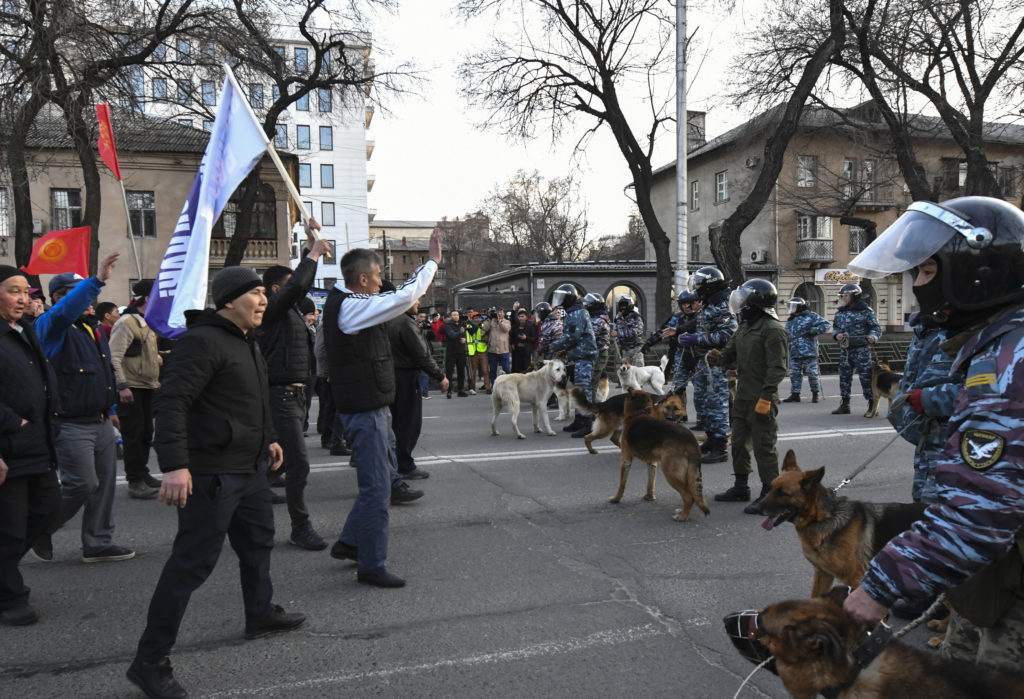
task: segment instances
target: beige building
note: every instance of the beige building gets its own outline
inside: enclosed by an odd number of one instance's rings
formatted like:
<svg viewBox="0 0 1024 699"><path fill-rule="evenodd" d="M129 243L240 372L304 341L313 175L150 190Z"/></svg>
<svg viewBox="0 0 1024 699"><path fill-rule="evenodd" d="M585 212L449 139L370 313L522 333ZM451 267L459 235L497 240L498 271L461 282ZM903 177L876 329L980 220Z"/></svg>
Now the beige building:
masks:
<svg viewBox="0 0 1024 699"><path fill-rule="evenodd" d="M837 113L819 109L808 110L788 149L772 198L742 235L743 258L747 275L767 278L777 285L781 299L803 296L816 311L831 318L838 306L838 290L842 284L859 279L845 268L851 259L864 248L873 232L880 233L912 203L891 151L889 136L871 101ZM713 262L708 231L723 221L750 192L760 172L766 140L771 134L774 112L769 111L691 151L688 157L688 242L690 270ZM962 195L966 168L959 149L937 119L921 117L914 121L914 148L939 201ZM1006 198L1019 206L1024 165L1024 127L994 123L986 125L986 150ZM904 281L900 274L875 282L875 296L871 301L881 324L892 329L902 328L910 308L904 301ZM673 229L675 218L675 163L656 170L652 196L659 220Z"/></svg>
<svg viewBox="0 0 1024 699"><path fill-rule="evenodd" d="M143 278L156 278L166 248L194 180L209 136L202 130L144 116L114 112L114 133ZM80 225L85 197L80 164L62 120L58 117L39 117L28 141L28 150L33 222L36 238L49 231ZM243 263L261 272L273 264L288 264L291 254L289 243L290 221L294 220L284 183L267 157L263 164L263 180L268 183L257 204L256 232L247 245ZM127 232L127 220L119 184L97 155L101 183L100 256L119 251L122 255L100 299L122 304L129 301L130 287L137 277ZM14 264L14 213L8 173L0 173L0 256L0 264ZM236 205L231 201L212 232L210 276L223 265L233 231ZM293 170L298 162L293 155L280 153L287 167ZM51 275L42 275L44 291Z"/></svg>

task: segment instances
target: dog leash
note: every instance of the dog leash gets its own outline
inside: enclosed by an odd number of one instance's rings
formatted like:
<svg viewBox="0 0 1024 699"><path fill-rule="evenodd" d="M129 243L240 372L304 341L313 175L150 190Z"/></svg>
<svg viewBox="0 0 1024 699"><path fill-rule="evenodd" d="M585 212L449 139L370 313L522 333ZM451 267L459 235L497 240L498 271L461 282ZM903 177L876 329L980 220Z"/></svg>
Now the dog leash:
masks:
<svg viewBox="0 0 1024 699"><path fill-rule="evenodd" d="M770 656L759 664L755 666L753 670L748 674L739 687L733 697L733 699L737 699L745 686L746 686L754 674L765 666L774 659L773 656Z"/></svg>
<svg viewBox="0 0 1024 699"><path fill-rule="evenodd" d="M917 423L924 415L919 415L898 432L876 452L839 483L833 490L833 494L837 492L843 487L847 485L871 463L875 460L897 439L902 436L904 432Z"/></svg>

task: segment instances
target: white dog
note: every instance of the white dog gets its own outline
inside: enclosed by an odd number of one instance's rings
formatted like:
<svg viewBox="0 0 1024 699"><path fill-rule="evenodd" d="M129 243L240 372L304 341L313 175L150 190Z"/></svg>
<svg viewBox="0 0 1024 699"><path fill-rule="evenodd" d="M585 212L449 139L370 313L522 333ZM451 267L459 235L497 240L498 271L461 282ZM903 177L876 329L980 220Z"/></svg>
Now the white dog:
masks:
<svg viewBox="0 0 1024 699"><path fill-rule="evenodd" d="M545 361L537 370L523 374L515 373L498 376L493 385L492 394L493 415L491 426L492 435L499 435L497 428L497 420L503 408L508 408L514 432L519 439L526 439L518 427L518 419L521 403L529 404L532 409L534 433L543 432L551 436L556 435L550 425L546 404L556 385L565 379L566 374L565 365L560 359Z"/></svg>
<svg viewBox="0 0 1024 699"><path fill-rule="evenodd" d="M564 387L560 385L555 387L555 394L558 401L558 405L559 411L555 421L565 421L571 419L575 409L575 400L572 394L575 386L572 382L566 381ZM607 399L610 389L609 382L607 377L602 376L594 390L595 404L602 402Z"/></svg>
<svg viewBox="0 0 1024 699"><path fill-rule="evenodd" d="M632 366L627 359L623 358L620 362L617 372L620 384L623 390L635 389L644 390L656 395L663 395L665 380L664 370L668 361L668 355L662 355L660 366L640 367Z"/></svg>

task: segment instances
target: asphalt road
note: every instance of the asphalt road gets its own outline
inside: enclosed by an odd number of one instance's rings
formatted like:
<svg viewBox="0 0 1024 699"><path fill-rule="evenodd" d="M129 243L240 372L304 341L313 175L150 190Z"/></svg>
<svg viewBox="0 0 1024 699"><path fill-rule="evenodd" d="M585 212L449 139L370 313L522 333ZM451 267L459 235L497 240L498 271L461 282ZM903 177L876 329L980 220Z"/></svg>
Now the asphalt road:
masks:
<svg viewBox="0 0 1024 699"><path fill-rule="evenodd" d="M243 615L234 554L227 546L215 573L192 598L172 659L178 679L195 697L422 697L732 697L753 667L732 648L721 626L723 614L809 594L813 575L790 525L764 531L760 518L742 514L742 505L715 503L710 497L732 484L729 463L705 466L703 482L712 513L706 518L695 508L690 523L670 519L680 500L659 475L658 500L643 502L644 468L635 466L623 502L608 504L618 479L618 451L606 441L595 456L564 434L513 439L506 415L499 420L500 438L489 435L490 396L478 396L427 401L418 462L432 477L416 483L427 495L414 504L392 508L389 569L409 580L405 589L383 590L357 584L354 565L289 545L286 510L277 505L279 529L272 567L276 603L307 613L307 623L295 632L247 642L243 638ZM55 560L46 564L28 556L22 566L42 620L29 628L0 627L0 697L138 697L124 675L143 627L146 607L176 530L174 512L154 501L130 500L122 483L116 498L117 543L137 548L138 556L127 562L87 565L79 562L78 518L54 536ZM835 417L837 378L825 377L825 402L782 405L779 450L794 449L803 468L827 466L825 482L832 486L882 447L894 434L884 418L863 419L864 401L855 396L852 415ZM312 433L308 439L314 464L307 499L317 529L331 541L337 536L355 493L355 474L345 459L329 456ZM912 446L898 439L843 491L848 497L876 501L910 501ZM786 697L777 677L759 671L741 691L740 697ZM907 637L921 643L924 631Z"/></svg>

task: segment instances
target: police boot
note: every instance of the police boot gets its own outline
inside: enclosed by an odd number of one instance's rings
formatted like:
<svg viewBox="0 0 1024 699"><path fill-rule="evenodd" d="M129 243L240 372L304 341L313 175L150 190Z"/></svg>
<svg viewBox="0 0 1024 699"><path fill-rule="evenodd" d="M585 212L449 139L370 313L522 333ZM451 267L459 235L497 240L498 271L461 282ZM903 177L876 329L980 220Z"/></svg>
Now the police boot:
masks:
<svg viewBox="0 0 1024 699"><path fill-rule="evenodd" d="M581 427L582 414L577 413L574 417L573 421L568 425L567 425L562 428L564 432L574 432Z"/></svg>
<svg viewBox="0 0 1024 699"><path fill-rule="evenodd" d="M701 432L706 432L706 428L704 423L703 423L702 419L698 419L693 426L692 431L696 432L700 431Z"/></svg>
<svg viewBox="0 0 1024 699"><path fill-rule="evenodd" d="M770 489L770 486L762 486L759 496L744 508L744 514L758 515L763 514L760 507L761 502Z"/></svg>
<svg viewBox="0 0 1024 699"><path fill-rule="evenodd" d="M593 426L593 416L582 416L579 428L570 435L574 438L583 438L590 434Z"/></svg>
<svg viewBox="0 0 1024 699"><path fill-rule="evenodd" d="M812 403L817 403L819 402L818 398L819 394L818 392L813 392L812 395Z"/></svg>
<svg viewBox="0 0 1024 699"><path fill-rule="evenodd" d="M711 444L711 447L702 455L701 460L702 464L720 463L728 460L728 455L726 452L726 441L715 439L710 439L704 444Z"/></svg>
<svg viewBox="0 0 1024 699"><path fill-rule="evenodd" d="M836 409L832 411L832 414L837 415L846 414L850 414L850 403L849 398L841 400L840 406Z"/></svg>
<svg viewBox="0 0 1024 699"><path fill-rule="evenodd" d="M783 403L797 403L801 402L801 398L799 393L792 393L789 397L781 401Z"/></svg>
<svg viewBox="0 0 1024 699"><path fill-rule="evenodd" d="M725 502L750 502L750 490L748 486L736 484L725 491L714 496L714 501Z"/></svg>

